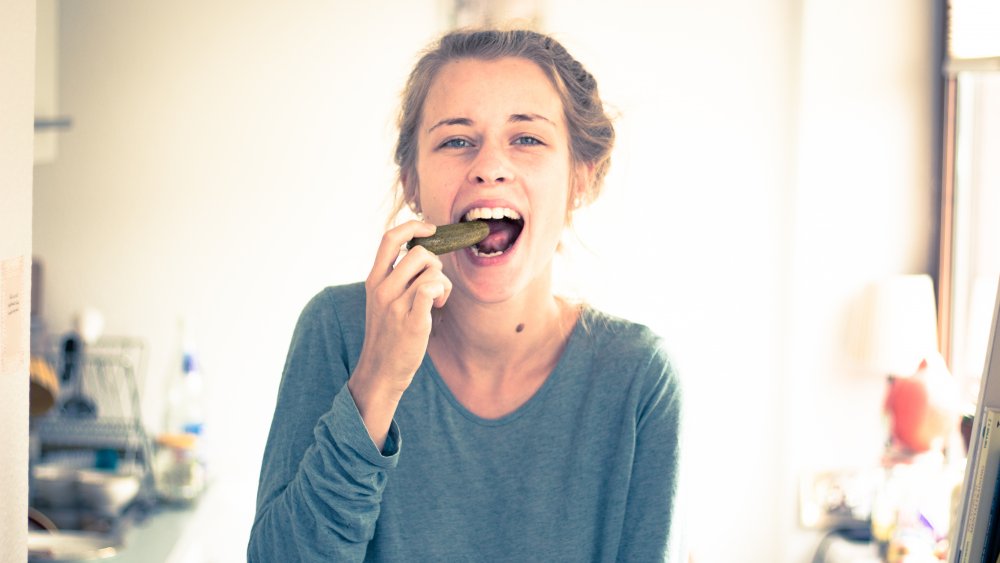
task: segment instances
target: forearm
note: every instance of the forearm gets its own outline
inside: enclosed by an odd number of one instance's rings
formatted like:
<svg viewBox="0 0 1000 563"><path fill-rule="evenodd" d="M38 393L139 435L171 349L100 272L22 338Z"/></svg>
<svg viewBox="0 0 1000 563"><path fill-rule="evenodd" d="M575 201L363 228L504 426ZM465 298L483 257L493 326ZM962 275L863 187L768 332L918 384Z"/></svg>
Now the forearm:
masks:
<svg viewBox="0 0 1000 563"><path fill-rule="evenodd" d="M378 378L371 375L363 365L359 365L347 384L348 388L370 438L380 452L384 450L386 441L402 392L388 388Z"/></svg>
<svg viewBox="0 0 1000 563"><path fill-rule="evenodd" d="M303 493L301 482L297 481L289 484L288 488L265 509L259 513L251 531L247 554L247 561L265 563L273 561L330 561L359 562L363 560L367 549L368 536L350 537L342 532L351 530L350 526L334 526L326 522L330 517L317 514L315 498L309 492Z"/></svg>
<svg viewBox="0 0 1000 563"><path fill-rule="evenodd" d="M393 455L384 457L372 444L348 390L344 387L335 397L330 410L320 418L313 432L315 442L308 447L294 471L287 470L289 452L285 451L280 419L265 452L260 488L262 493L248 548L248 561L312 560L361 561L372 538L381 507L381 496L386 480L386 472L395 465L399 434L393 426L388 433L388 443Z"/></svg>

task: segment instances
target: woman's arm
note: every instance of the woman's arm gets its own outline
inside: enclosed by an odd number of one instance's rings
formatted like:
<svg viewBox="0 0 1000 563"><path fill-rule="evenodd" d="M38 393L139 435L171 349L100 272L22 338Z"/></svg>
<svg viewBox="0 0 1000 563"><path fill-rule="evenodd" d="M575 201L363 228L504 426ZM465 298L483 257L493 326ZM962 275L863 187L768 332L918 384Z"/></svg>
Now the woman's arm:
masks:
<svg viewBox="0 0 1000 563"><path fill-rule="evenodd" d="M400 440L393 418L398 401L411 382L425 354L431 327L431 308L445 305L452 283L443 275L441 260L421 246L400 255L402 244L415 237L434 234L436 226L411 220L384 233L362 294L360 285L350 289L359 292L343 303L346 309L340 317L330 289L314 298L303 312L293 336L262 465L256 515L248 549L248 560L283 561L290 559L361 561L374 532L387 470L395 466ZM356 357L356 365L348 356L349 348Z"/></svg>
<svg viewBox="0 0 1000 563"><path fill-rule="evenodd" d="M648 367L652 372L647 380L651 382L638 412L635 454L618 561L665 561L676 563L683 561L681 530L683 524L678 508L681 455L682 391L679 379L665 355L660 350Z"/></svg>
<svg viewBox="0 0 1000 563"><path fill-rule="evenodd" d="M387 473L396 464L399 444L398 429L393 426L381 453L370 438L346 384L349 371L344 331L329 293L325 291L313 299L301 315L290 346L262 464L255 519L248 544L248 561L361 561L374 532Z"/></svg>

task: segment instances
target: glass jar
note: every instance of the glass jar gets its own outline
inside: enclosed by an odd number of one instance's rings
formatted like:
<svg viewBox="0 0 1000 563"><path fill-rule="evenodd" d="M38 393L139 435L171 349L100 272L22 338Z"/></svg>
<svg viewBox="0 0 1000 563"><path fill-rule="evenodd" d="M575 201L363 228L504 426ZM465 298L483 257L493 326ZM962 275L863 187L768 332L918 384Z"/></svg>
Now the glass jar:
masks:
<svg viewBox="0 0 1000 563"><path fill-rule="evenodd" d="M197 453L198 435L185 433L161 434L157 439L156 450L153 467L156 490L160 499L170 502L190 502L200 497L206 485L205 468Z"/></svg>

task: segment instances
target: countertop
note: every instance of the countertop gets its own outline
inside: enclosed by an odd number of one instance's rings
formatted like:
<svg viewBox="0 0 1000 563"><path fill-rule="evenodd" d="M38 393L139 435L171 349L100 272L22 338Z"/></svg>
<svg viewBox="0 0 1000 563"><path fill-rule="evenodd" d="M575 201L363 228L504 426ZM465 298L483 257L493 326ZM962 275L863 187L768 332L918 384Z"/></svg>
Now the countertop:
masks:
<svg viewBox="0 0 1000 563"><path fill-rule="evenodd" d="M248 474L245 479L240 476L232 476L212 482L200 500L190 505L157 505L144 519L129 526L125 532L122 545L115 555L99 560L109 563L244 563L246 559L246 547L254 512L255 476ZM30 558L31 563L40 563L48 559ZM62 560L77 563L82 560Z"/></svg>
<svg viewBox="0 0 1000 563"><path fill-rule="evenodd" d="M108 557L102 557L98 560L113 563L144 563L169 561L180 540L198 509L198 505L159 505L152 509L141 521L130 524L125 531L122 544L115 547L115 554ZM28 558L31 563L55 560L69 562L92 561L95 559L82 559L38 556ZM31 532L41 537L45 536L48 532Z"/></svg>

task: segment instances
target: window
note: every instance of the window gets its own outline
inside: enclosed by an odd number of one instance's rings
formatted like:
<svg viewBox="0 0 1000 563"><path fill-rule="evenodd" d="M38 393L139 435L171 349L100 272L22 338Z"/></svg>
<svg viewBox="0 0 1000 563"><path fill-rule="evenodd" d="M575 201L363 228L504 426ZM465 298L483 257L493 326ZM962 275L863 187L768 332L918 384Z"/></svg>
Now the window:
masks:
<svg viewBox="0 0 1000 563"><path fill-rule="evenodd" d="M942 351L963 390L963 399L972 409L977 399L1000 276L1000 157L1000 96L1000 2L978 0L952 0L948 7L948 49L945 67L947 81L945 106L941 266L939 300Z"/></svg>

